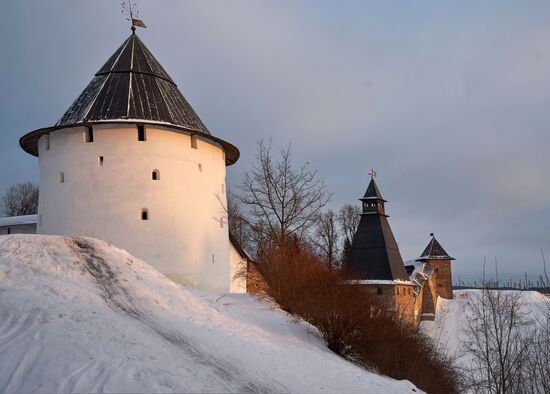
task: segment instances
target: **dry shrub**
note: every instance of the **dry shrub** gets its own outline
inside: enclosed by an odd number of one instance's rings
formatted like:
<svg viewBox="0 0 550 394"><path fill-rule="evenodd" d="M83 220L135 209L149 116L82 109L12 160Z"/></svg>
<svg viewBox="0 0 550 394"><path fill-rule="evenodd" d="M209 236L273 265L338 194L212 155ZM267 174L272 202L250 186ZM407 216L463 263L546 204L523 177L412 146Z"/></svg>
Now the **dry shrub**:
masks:
<svg viewBox="0 0 550 394"><path fill-rule="evenodd" d="M258 267L268 284L270 294L284 310L303 319L317 327L331 350L358 364L396 379L407 379L423 390L429 393L451 393L459 391L459 376L450 358L436 349L430 339L419 333L416 328L398 321L392 313L359 286L345 284L346 278L343 273L331 270L321 263L312 251L302 245L293 244L283 247L275 247L264 250L259 259Z"/></svg>

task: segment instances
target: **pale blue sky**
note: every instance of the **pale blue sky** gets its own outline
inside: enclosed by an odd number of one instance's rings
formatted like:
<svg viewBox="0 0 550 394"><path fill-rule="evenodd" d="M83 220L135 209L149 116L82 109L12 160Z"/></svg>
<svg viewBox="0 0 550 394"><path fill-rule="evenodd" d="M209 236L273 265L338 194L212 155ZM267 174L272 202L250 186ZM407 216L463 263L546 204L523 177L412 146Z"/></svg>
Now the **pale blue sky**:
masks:
<svg viewBox="0 0 550 394"><path fill-rule="evenodd" d="M390 222L405 259L416 257L424 248L432 231L456 259L456 274L480 271L484 255L491 261L497 256L502 271L536 272L541 270L540 246L550 252L550 2L512 2L502 1L467 2L265 1L245 1L140 1L141 17L149 27L137 33L167 70L212 133L239 146L242 156L238 163L228 169L229 185L235 185L252 160L257 139L271 138L278 147L292 141L296 162L310 161L334 193L331 207L356 202L368 185L368 169L377 168L379 187L387 200ZM18 137L31 130L54 124L130 31L117 1L67 1L5 1L0 26L0 194L10 184L38 178L37 160L18 148Z"/></svg>

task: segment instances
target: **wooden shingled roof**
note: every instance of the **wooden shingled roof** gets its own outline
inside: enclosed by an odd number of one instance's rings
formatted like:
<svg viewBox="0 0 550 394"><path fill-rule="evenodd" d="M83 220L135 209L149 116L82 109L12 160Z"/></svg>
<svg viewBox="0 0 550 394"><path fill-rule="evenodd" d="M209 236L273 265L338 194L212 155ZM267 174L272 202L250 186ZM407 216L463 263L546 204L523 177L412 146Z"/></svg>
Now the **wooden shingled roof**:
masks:
<svg viewBox="0 0 550 394"><path fill-rule="evenodd" d="M448 254L436 239L432 233L431 236L432 238L420 257L416 261L423 261L431 259L450 260L455 260L454 258L448 255Z"/></svg>
<svg viewBox="0 0 550 394"><path fill-rule="evenodd" d="M380 209L376 209L368 213L363 211L358 227L353 240L349 259L346 264L350 273L362 280L394 280L409 281L409 276L407 273L396 241L389 224L387 215ZM370 183L364 196L361 200L375 199L384 201L374 179L371 179Z"/></svg>
<svg viewBox="0 0 550 394"><path fill-rule="evenodd" d="M42 135L61 128L108 122L125 122L158 124L172 127L183 132L199 135L221 144L226 153L226 164L230 165L237 161L239 153L236 147L212 135L182 94L173 80L135 33L132 33L101 68L88 85L53 127L37 130L22 137L20 143L24 150L37 156L37 140Z"/></svg>
<svg viewBox="0 0 550 394"><path fill-rule="evenodd" d="M387 202L382 196L380 191L374 179L372 179L368 186L366 191L362 199L361 200L377 199L382 201Z"/></svg>

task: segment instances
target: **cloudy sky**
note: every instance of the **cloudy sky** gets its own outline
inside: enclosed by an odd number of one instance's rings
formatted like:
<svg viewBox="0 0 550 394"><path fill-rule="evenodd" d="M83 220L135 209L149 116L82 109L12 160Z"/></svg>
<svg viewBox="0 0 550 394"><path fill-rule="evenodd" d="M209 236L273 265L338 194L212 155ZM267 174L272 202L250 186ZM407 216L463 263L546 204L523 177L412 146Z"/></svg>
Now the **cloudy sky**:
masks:
<svg viewBox="0 0 550 394"><path fill-rule="evenodd" d="M242 151L239 162L228 169L228 183L235 186L251 162L258 139L271 138L275 147L292 143L295 161L312 163L333 193L332 208L357 201L366 189L370 167L377 169L379 186L387 201L391 224L405 260L420 255L432 231L451 255L457 258L455 273L464 275L480 272L484 256L491 262L497 257L500 272L541 272L541 246L550 258L550 23L550 3L545 1L511 2L501 0L481 2L282 1L139 1L140 16L149 27L137 33L167 70L213 134L234 143ZM0 32L0 195L9 184L38 179L37 160L19 149L18 138L32 129L53 125L130 32L117 1L66 1L17 1L3 3Z"/></svg>

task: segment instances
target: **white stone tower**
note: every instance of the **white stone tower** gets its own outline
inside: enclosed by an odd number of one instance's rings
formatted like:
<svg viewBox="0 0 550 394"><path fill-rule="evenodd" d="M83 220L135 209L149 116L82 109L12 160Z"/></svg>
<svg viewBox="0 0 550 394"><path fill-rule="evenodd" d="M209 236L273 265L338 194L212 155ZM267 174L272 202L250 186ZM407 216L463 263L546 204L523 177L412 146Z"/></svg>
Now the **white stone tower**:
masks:
<svg viewBox="0 0 550 394"><path fill-rule="evenodd" d="M55 126L36 130L22 137L19 143L26 152L39 157L40 175L40 192L38 233L94 237L108 241L144 260L175 281L213 292L228 292L230 287L229 246L226 207L225 180L226 166L235 163L240 155L237 148L211 134L182 95L174 82L134 32L100 70Z"/></svg>

